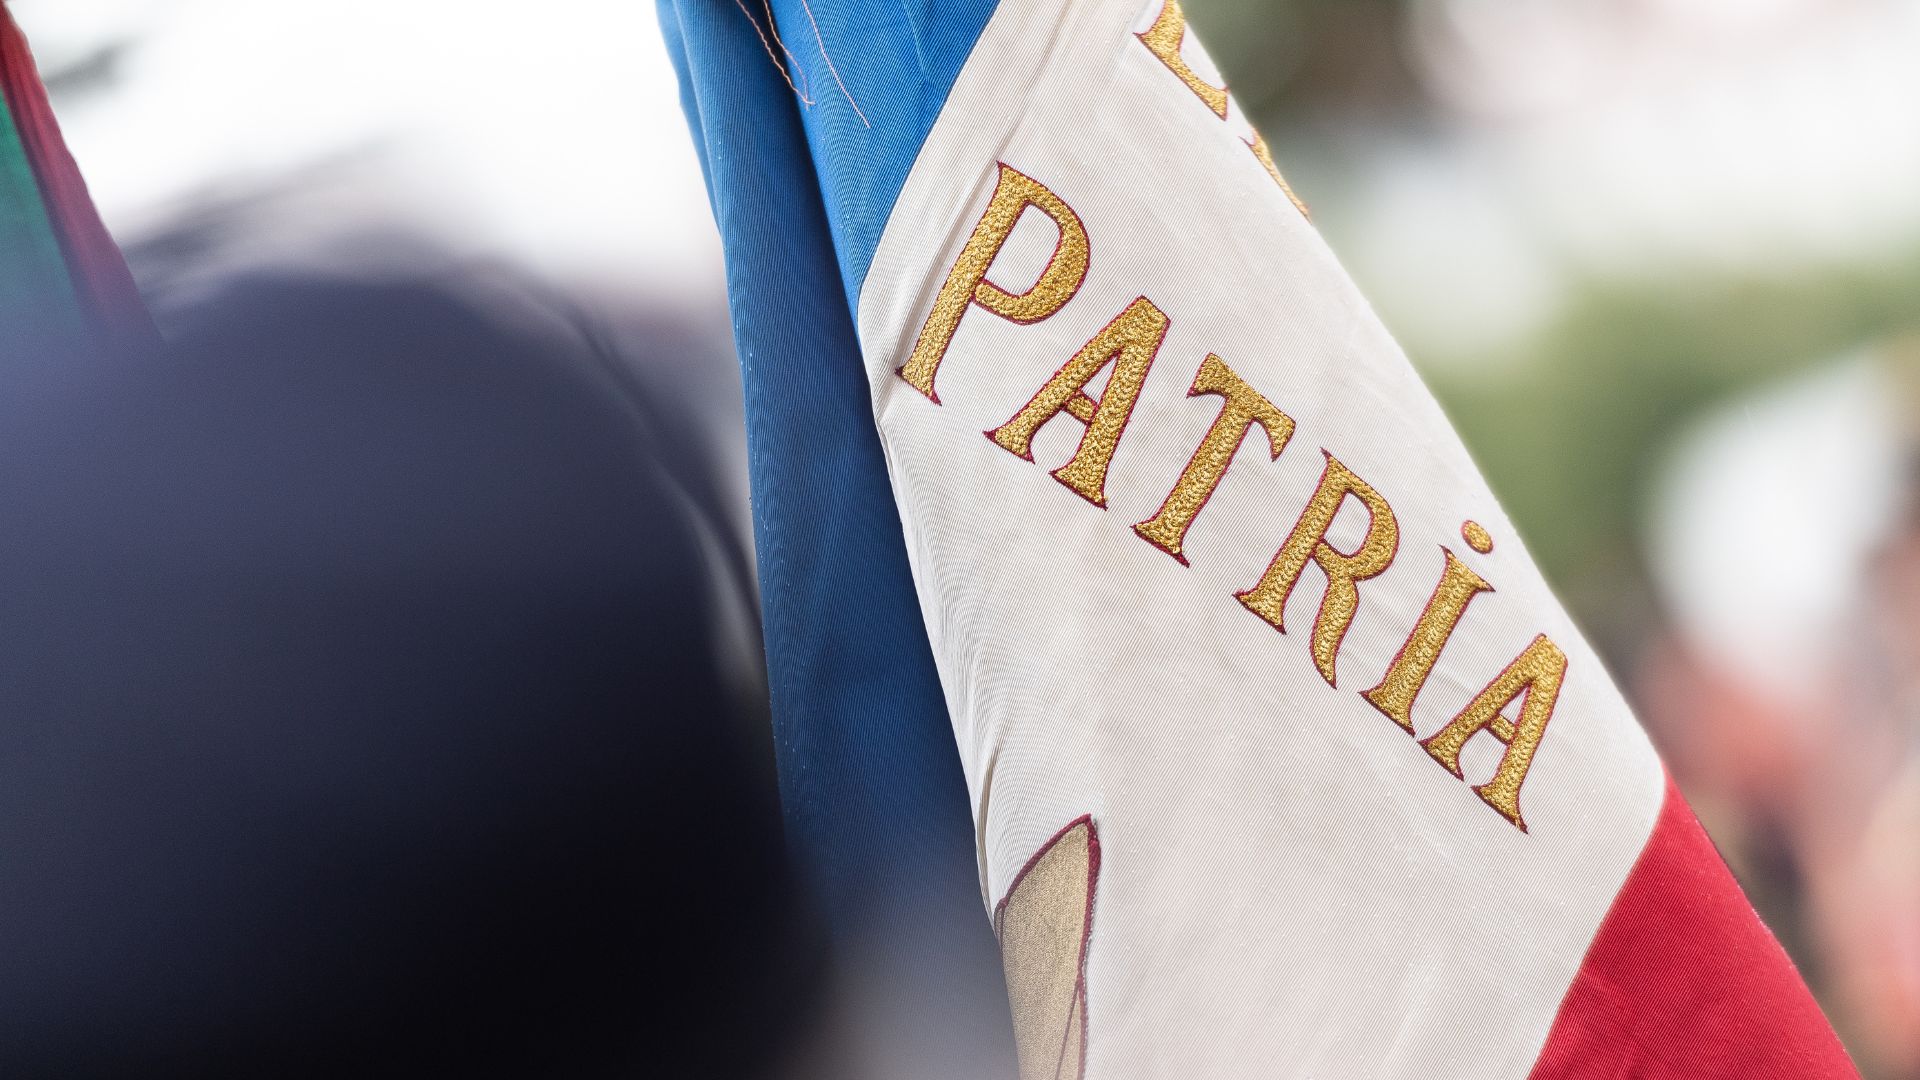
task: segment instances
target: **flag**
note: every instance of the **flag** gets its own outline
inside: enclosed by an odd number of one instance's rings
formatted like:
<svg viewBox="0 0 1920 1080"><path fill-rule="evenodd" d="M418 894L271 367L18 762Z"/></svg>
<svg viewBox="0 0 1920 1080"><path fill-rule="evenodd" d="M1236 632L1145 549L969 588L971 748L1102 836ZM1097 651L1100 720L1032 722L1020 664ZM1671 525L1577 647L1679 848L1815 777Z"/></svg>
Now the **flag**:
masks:
<svg viewBox="0 0 1920 1080"><path fill-rule="evenodd" d="M155 332L124 260L94 208L76 164L68 152L26 42L9 9L0 2L0 91L6 107L0 111L0 325L13 348L29 342L74 344L123 349L152 343Z"/></svg>
<svg viewBox="0 0 1920 1080"><path fill-rule="evenodd" d="M903 1035L927 1056L910 1075L993 1075L994 1038L1011 1038L1023 1078L1166 1076L1843 1077L1854 1070L1792 965L1741 894L1592 650L1555 599L1449 423L1333 255L1187 27L1177 0L935 0L905 7L864 0L661 0L662 15L721 234L747 404L755 521L782 788L792 838L857 983L911 1024L914 1011L969 1010L997 966L1008 1017L969 1028L975 1056L955 1073L933 1029ZM958 881L974 890L964 926L949 922Z"/></svg>

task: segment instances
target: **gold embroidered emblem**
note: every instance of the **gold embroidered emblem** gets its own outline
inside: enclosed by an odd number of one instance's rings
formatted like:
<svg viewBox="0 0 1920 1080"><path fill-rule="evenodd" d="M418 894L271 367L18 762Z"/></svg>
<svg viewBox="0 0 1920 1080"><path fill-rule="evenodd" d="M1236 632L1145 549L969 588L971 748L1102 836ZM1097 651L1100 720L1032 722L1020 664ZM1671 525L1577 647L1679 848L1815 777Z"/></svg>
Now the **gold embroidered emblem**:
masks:
<svg viewBox="0 0 1920 1080"><path fill-rule="evenodd" d="M1087 992L1085 971L1094 898L1100 864L1100 846L1091 816L1080 817L1047 842L1020 872L995 912L995 928L1000 944L1015 1029L1021 1080L1080 1080L1084 1076L1087 1033Z"/></svg>

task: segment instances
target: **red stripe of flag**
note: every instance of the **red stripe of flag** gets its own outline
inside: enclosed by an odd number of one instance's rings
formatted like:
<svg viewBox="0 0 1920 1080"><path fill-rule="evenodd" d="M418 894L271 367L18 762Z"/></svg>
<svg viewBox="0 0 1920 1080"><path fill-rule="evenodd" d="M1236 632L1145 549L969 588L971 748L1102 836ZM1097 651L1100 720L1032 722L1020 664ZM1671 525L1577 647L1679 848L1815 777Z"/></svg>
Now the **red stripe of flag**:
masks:
<svg viewBox="0 0 1920 1080"><path fill-rule="evenodd" d="M1856 1078L1858 1073L1786 954L1756 914L1682 796L1669 780L1660 816L1646 846L1585 957L1531 1075L1536 1080L1746 1080Z"/></svg>

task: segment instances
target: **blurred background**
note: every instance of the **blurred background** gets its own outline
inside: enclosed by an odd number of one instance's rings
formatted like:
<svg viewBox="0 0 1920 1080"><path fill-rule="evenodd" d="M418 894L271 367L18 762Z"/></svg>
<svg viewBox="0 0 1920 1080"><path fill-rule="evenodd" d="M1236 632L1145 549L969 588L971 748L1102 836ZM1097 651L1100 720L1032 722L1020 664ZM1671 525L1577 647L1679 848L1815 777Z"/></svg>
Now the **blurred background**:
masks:
<svg viewBox="0 0 1920 1080"><path fill-rule="evenodd" d="M1920 1078L1920 0L1187 0L1190 18L1326 236L1442 400L1553 583L1611 665L1718 844L1806 975L1868 1077ZM713 482L716 529L746 536L744 458L717 240L651 5L623 0L549 0L537 5L371 0L299 5L248 0L13 0L95 197L165 325L186 325L232 281L259 271L452 288L508 277L627 358L663 407L687 418ZM733 614L714 633L746 698L756 681L751 614Z"/></svg>

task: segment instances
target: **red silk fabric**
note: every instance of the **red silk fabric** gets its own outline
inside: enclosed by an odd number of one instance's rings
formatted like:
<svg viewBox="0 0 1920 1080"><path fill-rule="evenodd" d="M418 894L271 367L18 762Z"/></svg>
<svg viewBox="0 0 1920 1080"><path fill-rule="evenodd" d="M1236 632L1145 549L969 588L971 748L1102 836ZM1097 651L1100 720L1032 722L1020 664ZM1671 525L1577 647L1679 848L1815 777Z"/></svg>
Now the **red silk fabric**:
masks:
<svg viewBox="0 0 1920 1080"><path fill-rule="evenodd" d="M1532 1073L1533 1080L1746 1080L1856 1078L1857 1072L1787 955L1758 917L1681 795L1669 780L1662 811L1647 844L1586 955Z"/></svg>

